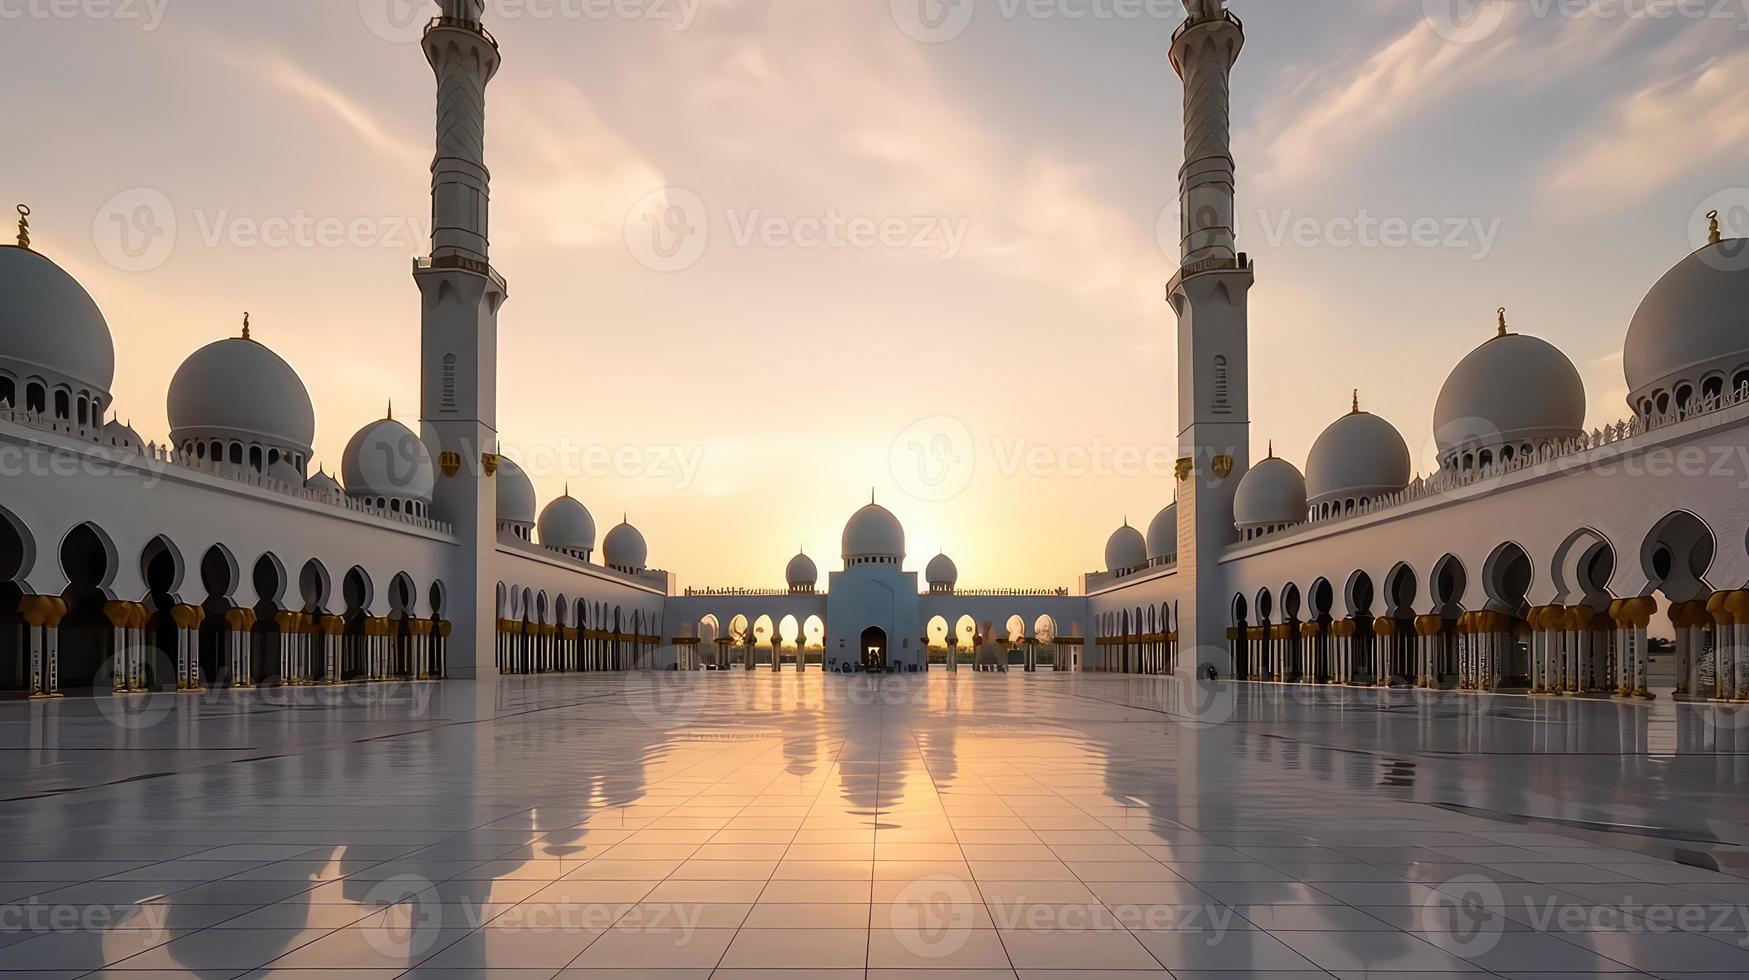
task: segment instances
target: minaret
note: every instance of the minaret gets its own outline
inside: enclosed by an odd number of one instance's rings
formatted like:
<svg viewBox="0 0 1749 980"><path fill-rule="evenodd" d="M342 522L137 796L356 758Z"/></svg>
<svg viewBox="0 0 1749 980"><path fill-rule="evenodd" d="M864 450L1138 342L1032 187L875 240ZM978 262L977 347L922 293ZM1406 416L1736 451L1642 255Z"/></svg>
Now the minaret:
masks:
<svg viewBox="0 0 1749 980"><path fill-rule="evenodd" d="M1217 558L1237 537L1233 520L1233 493L1249 465L1248 372L1248 292L1253 282L1252 264L1235 246L1235 167L1230 134L1230 76L1245 40L1241 21L1225 9L1225 0L1185 0L1188 18L1172 38L1171 61L1184 84L1185 161L1181 173L1182 263L1168 286L1168 297L1178 317L1179 519L1180 647L1185 670L1213 664L1224 678L1232 674L1225 631L1231 623L1230 602Z"/></svg>
<svg viewBox="0 0 1749 980"><path fill-rule="evenodd" d="M422 434L441 466L434 497L434 517L452 524L461 547L444 572L450 604L444 615L453 623L449 665L454 677L486 677L495 669L495 587L486 578L496 546L496 430L497 312L507 297L507 284L490 266L488 245L489 173L484 163L485 89L501 64L496 42L480 23L485 0L442 0L441 13L426 29L422 45L437 80L436 152L432 167L432 244L430 256L415 261L414 276L422 295Z"/></svg>

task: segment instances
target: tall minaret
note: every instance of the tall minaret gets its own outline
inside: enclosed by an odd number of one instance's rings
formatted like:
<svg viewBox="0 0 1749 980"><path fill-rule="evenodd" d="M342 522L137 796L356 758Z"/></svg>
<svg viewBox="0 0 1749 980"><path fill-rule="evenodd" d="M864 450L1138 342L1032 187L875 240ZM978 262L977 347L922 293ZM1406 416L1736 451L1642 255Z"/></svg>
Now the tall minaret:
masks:
<svg viewBox="0 0 1749 980"><path fill-rule="evenodd" d="M496 427L497 313L507 296L506 282L490 267L488 243L489 174L484 161L485 89L502 62L495 41L480 24L485 0L442 0L441 15L427 27L422 45L437 79L436 152L432 167L432 254L415 262L414 276L422 295L422 430L429 447L439 458L441 471L434 497L434 517L452 524L461 548L444 570L449 604L444 616L453 623L449 664L452 676L488 676L495 668L495 584L486 579L496 545Z"/></svg>
<svg viewBox="0 0 1749 980"><path fill-rule="evenodd" d="M1168 297L1178 317L1180 459L1178 477L1180 649L1196 655L1182 658L1187 669L1213 664L1224 678L1231 674L1225 629L1230 625L1230 603L1217 558L1237 537L1233 520L1233 493L1249 465L1248 372L1248 292L1253 282L1252 264L1236 249L1234 164L1230 132L1230 75L1245 41L1242 23L1225 9L1225 0L1185 0L1188 18L1173 37L1170 60L1184 83L1185 161L1181 172L1182 264L1168 286Z"/></svg>

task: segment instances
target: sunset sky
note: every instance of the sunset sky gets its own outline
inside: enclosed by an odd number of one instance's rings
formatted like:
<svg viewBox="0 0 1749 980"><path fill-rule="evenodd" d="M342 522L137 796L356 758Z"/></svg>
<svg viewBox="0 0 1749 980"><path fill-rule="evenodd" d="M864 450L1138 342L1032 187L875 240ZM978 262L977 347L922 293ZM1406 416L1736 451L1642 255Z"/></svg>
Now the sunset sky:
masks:
<svg viewBox="0 0 1749 980"><path fill-rule="evenodd" d="M1072 586L1125 517L1142 526L1171 499L1176 325L1162 292L1175 264L1180 89L1166 56L1182 8L1166 0L961 0L931 36L915 0L619 0L488 0L488 21L506 59L487 102L495 264L512 284L500 323L500 423L506 452L526 460L544 501L569 487L606 529L627 512L683 585L777 586L798 544L830 570L844 519L874 493L907 525L911 568L945 547L968 587ZM1620 343L1642 294L1704 235L1704 211L1749 214L1749 18L1742 3L1483 1L1473 17L1444 16L1474 0L1232 0L1250 36L1234 82L1242 245L1258 263L1251 322L1253 444L1297 462L1359 387L1363 406L1398 425L1427 470L1433 404L1447 370L1494 331L1495 309L1566 351L1586 380L1594 424L1625 415ZM400 419L417 416L418 299L408 260L425 249L434 84L410 25L436 7L404 0L11 0L0 4L0 59L7 65L0 198L31 204L34 245L82 280L105 312L117 342L116 408L149 439L165 436L164 389L181 358L252 316L254 335L298 368L318 408L317 459L333 471L348 437L393 401ZM644 219L691 211L709 231L671 255ZM1376 220L1420 225L1419 241L1379 241L1363 227Z"/></svg>

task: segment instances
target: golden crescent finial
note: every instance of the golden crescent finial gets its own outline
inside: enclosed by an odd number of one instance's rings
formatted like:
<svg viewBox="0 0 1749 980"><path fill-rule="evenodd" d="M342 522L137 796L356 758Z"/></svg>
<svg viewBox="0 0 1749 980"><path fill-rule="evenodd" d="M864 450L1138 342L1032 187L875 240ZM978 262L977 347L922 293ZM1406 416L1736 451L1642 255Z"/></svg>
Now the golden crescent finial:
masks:
<svg viewBox="0 0 1749 980"><path fill-rule="evenodd" d="M1707 216L1709 223L1709 231L1708 244L1719 244L1722 240L1719 218L1719 213L1716 209L1708 212Z"/></svg>
<svg viewBox="0 0 1749 980"><path fill-rule="evenodd" d="M16 209L19 216L18 223L17 243L19 247L28 249L31 243L30 234L30 228L28 219L31 214L31 210L28 205L19 204Z"/></svg>
<svg viewBox="0 0 1749 980"><path fill-rule="evenodd" d="M1358 394L1358 389L1354 389L1353 395L1352 412L1354 414L1358 414L1361 412Z"/></svg>
<svg viewBox="0 0 1749 980"><path fill-rule="evenodd" d="M246 310L243 315L243 321L242 326L241 339L246 340L251 340L250 315Z"/></svg>
<svg viewBox="0 0 1749 980"><path fill-rule="evenodd" d="M1508 335L1508 327L1506 315L1507 311L1507 307L1500 307L1497 312L1498 314L1498 337L1504 337Z"/></svg>

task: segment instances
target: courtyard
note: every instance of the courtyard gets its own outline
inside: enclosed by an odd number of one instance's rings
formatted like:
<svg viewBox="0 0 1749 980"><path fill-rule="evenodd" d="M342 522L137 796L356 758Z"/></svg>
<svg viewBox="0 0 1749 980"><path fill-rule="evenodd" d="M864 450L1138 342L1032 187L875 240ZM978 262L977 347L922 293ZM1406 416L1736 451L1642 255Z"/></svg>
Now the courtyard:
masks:
<svg viewBox="0 0 1749 980"><path fill-rule="evenodd" d="M0 704L0 974L38 977L505 978L1026 978L1749 975L1749 881L1737 855L1749 838L1749 708L1220 683L1084 673L970 673L880 677L758 672L596 674Z"/></svg>

